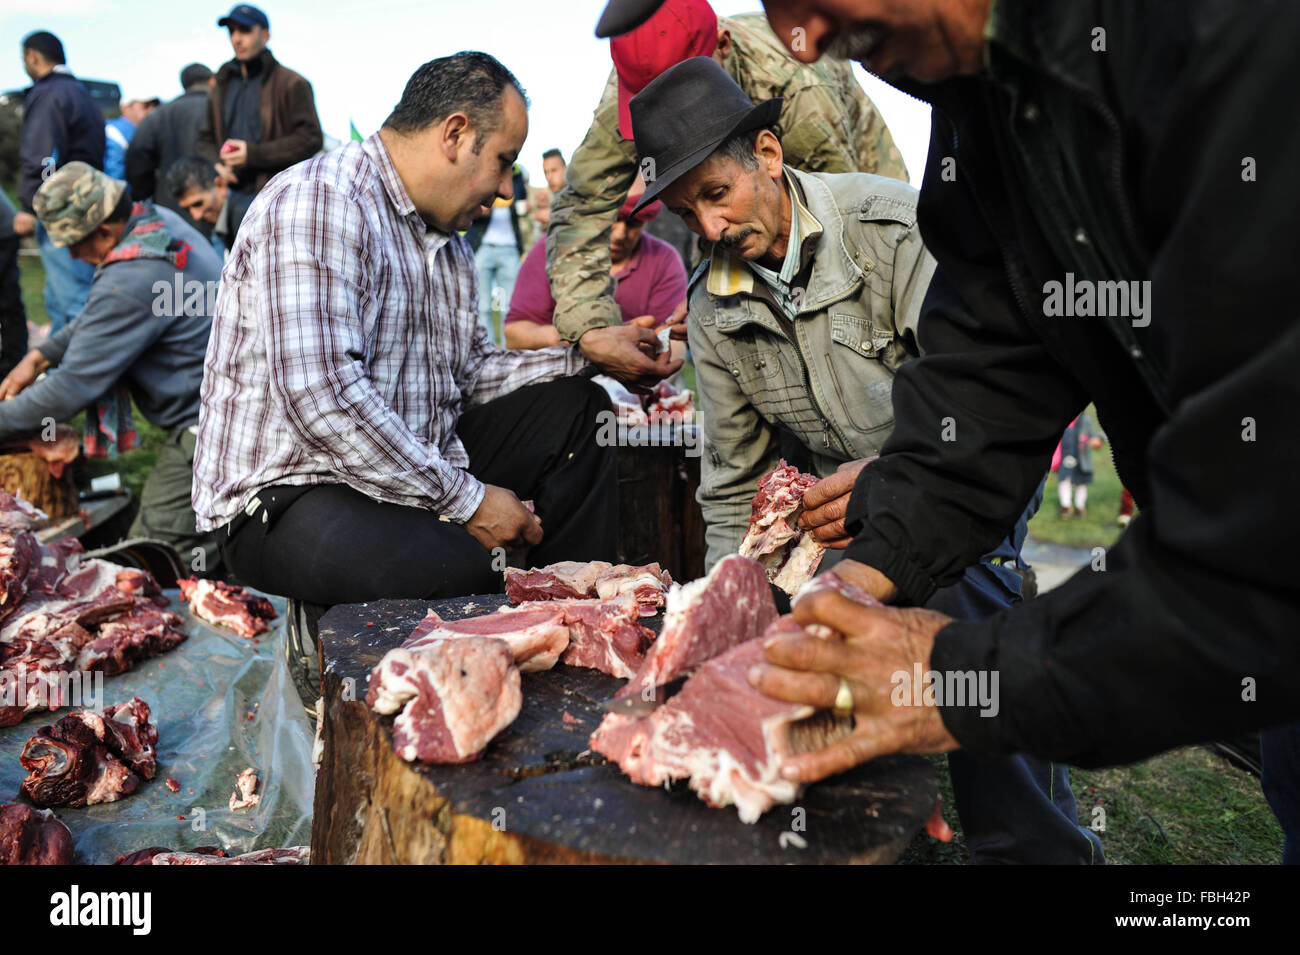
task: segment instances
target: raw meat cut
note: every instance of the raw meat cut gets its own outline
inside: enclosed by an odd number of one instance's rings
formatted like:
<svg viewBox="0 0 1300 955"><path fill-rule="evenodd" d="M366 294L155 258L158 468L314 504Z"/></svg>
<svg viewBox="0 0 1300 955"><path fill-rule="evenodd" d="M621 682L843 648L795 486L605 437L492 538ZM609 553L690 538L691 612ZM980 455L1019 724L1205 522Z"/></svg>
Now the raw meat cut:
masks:
<svg viewBox="0 0 1300 955"><path fill-rule="evenodd" d="M576 599L522 604L517 607L502 608L501 614L514 616L540 608L559 610L568 634L568 644L559 661L567 665L594 668L615 677L628 678L634 676L643 662L646 650L654 639L654 632L638 622L642 612L635 597L629 593L607 599Z"/></svg>
<svg viewBox="0 0 1300 955"><path fill-rule="evenodd" d="M188 602L194 616L218 626L223 626L245 637L251 638L271 629L270 621L276 619L276 612L268 600L250 593L245 588L216 580L185 578L178 580L182 600Z"/></svg>
<svg viewBox="0 0 1300 955"><path fill-rule="evenodd" d="M81 452L81 435L76 428L68 425L60 424L56 426L53 440L46 440L42 437L34 437L27 441L27 448L34 455L46 461L51 476L55 479L60 479L66 466L76 460Z"/></svg>
<svg viewBox="0 0 1300 955"><path fill-rule="evenodd" d="M73 863L74 855L72 835L65 825L57 819L52 811L32 808L24 804L0 804L0 865L69 865Z"/></svg>
<svg viewBox="0 0 1300 955"><path fill-rule="evenodd" d="M252 808L260 802L261 796L255 792L259 784L259 780L256 770L250 767L239 774L236 781L235 790L231 795L229 801L229 809L233 812Z"/></svg>
<svg viewBox="0 0 1300 955"><path fill-rule="evenodd" d="M84 671L102 670L106 675L116 675L131 669L137 663L173 649L187 638L182 629L183 621L176 613L143 605L100 624L96 634L80 647L74 669Z"/></svg>
<svg viewBox="0 0 1300 955"><path fill-rule="evenodd" d="M526 610L514 610L508 613L497 612L453 621L445 621L431 609L401 647L414 650L436 640L468 636L487 636L504 640L509 646L521 672L533 672L552 668L569 643L569 630L562 611L544 602L530 604Z"/></svg>
<svg viewBox="0 0 1300 955"><path fill-rule="evenodd" d="M768 635L801 630L789 616L781 618L761 637L747 641L706 662L686 682L680 692L649 715L640 718L608 713L590 740L591 749L614 761L636 783L655 787L673 779L688 779L690 787L712 808L736 805L741 821L751 824L775 804L793 802L801 787L779 775L783 757L819 749L849 733L852 718L837 718L827 711L818 712L808 705L784 702L762 695L747 682L749 668L763 661L763 641Z"/></svg>
<svg viewBox="0 0 1300 955"><path fill-rule="evenodd" d="M0 529L13 531L41 529L48 524L49 519L46 513L25 500L0 489Z"/></svg>
<svg viewBox="0 0 1300 955"><path fill-rule="evenodd" d="M684 585L675 584L670 591L661 635L652 645L637 675L616 695L621 697L670 682L725 650L761 635L778 615L763 567L755 561L738 555L729 555L718 562L707 576Z"/></svg>
<svg viewBox="0 0 1300 955"><path fill-rule="evenodd" d="M692 392L688 389L679 390L662 380L653 389L646 415L649 424L688 424L694 422L695 412Z"/></svg>
<svg viewBox="0 0 1300 955"><path fill-rule="evenodd" d="M0 617L0 726L13 725L35 710L54 710L68 704L70 681L79 686L90 670L112 675L127 670L142 660L174 648L185 639L179 616L159 610L168 603L154 579L146 572L98 560L81 560L81 546L74 540L41 547L28 532L0 532L0 553L9 556L8 567L15 576L0 580L8 608L16 593L19 601ZM23 561L28 565L20 584L15 590L16 572Z"/></svg>
<svg viewBox="0 0 1300 955"><path fill-rule="evenodd" d="M609 563L601 561L584 562L565 561L543 567L524 570L513 568L505 568L505 592L510 602L514 604L530 601L592 597L596 595L594 589L595 581L612 567Z"/></svg>
<svg viewBox="0 0 1300 955"><path fill-rule="evenodd" d="M640 566L621 564L613 566L597 577L593 584L594 595L604 599L610 599L623 594L631 594L635 597L641 616L654 616L665 604L666 594L673 582L669 573L661 569L658 562Z"/></svg>
<svg viewBox="0 0 1300 955"><path fill-rule="evenodd" d="M394 747L401 759L434 763L463 763L475 759L488 743L517 717L522 704L520 674L509 645L502 639L480 636L433 639L414 649L402 647L390 650L370 674L366 703L378 714L397 714L393 730Z"/></svg>
<svg viewBox="0 0 1300 955"><path fill-rule="evenodd" d="M827 590L833 591L853 601L869 607L885 607L882 603L866 591L844 580L832 572L827 572L811 579L801 586L795 594L792 601L792 607L816 593Z"/></svg>
<svg viewBox="0 0 1300 955"><path fill-rule="evenodd" d="M820 480L816 476L802 473L782 460L778 467L761 478L752 503L748 529L738 551L741 555L758 560L764 567L770 580L788 594L793 595L817 570L826 549L808 533L797 528L796 522L802 509L802 498L805 492Z"/></svg>
<svg viewBox="0 0 1300 955"><path fill-rule="evenodd" d="M258 850L235 856L227 856L224 850L214 846L205 846L190 850L181 851L158 847L150 847L116 859L114 865L310 865L310 847L302 846Z"/></svg>
<svg viewBox="0 0 1300 955"><path fill-rule="evenodd" d="M25 745L19 762L30 772L21 785L21 792L37 806L80 806L115 801L135 791L142 780L152 780L156 771L155 747L158 739L157 728L149 722L149 706L136 696L127 702L106 708L101 714L83 711L65 716L52 725L41 728Z"/></svg>

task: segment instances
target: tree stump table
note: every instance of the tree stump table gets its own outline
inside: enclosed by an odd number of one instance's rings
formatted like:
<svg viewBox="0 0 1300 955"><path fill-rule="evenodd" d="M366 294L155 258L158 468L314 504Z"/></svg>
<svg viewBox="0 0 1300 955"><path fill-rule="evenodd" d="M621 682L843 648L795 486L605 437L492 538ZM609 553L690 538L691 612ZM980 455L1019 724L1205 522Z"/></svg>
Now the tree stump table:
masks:
<svg viewBox="0 0 1300 955"><path fill-rule="evenodd" d="M454 766L427 765L399 760L392 746L392 718L375 715L364 703L368 674L387 650L401 643L431 606L447 620L489 612L506 602L502 594L433 601L392 600L333 607L321 620L323 754L317 778L312 836L312 861L319 864L572 863L892 863L934 810L939 796L932 767L919 756L886 757L809 787L794 805L774 807L753 825L741 823L734 808L709 809L682 780L667 788L639 787L588 747L588 738L605 715L600 705L625 682L594 670L564 666L523 676L523 705L517 720L497 737L476 762Z"/></svg>

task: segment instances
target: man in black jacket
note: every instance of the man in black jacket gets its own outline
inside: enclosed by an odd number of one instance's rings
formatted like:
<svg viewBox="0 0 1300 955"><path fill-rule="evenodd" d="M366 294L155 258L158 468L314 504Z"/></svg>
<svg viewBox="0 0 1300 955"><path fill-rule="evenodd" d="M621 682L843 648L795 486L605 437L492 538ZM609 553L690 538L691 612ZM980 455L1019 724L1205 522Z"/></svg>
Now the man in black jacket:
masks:
<svg viewBox="0 0 1300 955"><path fill-rule="evenodd" d="M85 87L68 70L62 42L50 32L38 31L25 36L22 45L24 68L34 83L26 92L21 137L18 198L22 208L13 220L13 231L20 236L35 234L46 274L45 303L53 333L76 317L86 303L94 270L87 263L74 260L65 248L55 247L34 214L32 202L38 189L50 174L72 161L81 161L101 170L105 151L104 118Z"/></svg>
<svg viewBox="0 0 1300 955"><path fill-rule="evenodd" d="M1300 342L1293 285L1300 128L1268 107L1296 101L1295 49L1300 45L1300 6L1284 0L1243 5L1200 0L1077 3L1066 0L930 0L903 5L866 0L767 1L769 19L797 57L848 54L935 107L918 221L938 265L918 332L926 354L900 369L892 390L897 424L879 459L861 470L851 495L813 501L803 521L826 540L853 539L836 573L895 603L919 604L1003 536L1038 485L1064 426L1092 400L1111 442L1117 469L1142 509L1118 544L1062 585L1033 601L979 623L959 623L919 610L868 610L827 592L799 603L795 616L845 632L845 643L796 638L775 642L754 681L772 696L855 708L858 728L848 740L788 763L790 777L813 780L890 751L1027 752L1088 767L1137 760L1171 747L1264 728L1265 789L1288 832L1288 859L1297 854L1295 771L1278 750L1296 751L1294 722L1300 715L1300 580L1293 551L1300 527L1291 492L1300 464L1295 422ZM999 676L997 715L938 694L937 706L899 706L896 677L917 668L951 685L955 673Z"/></svg>
<svg viewBox="0 0 1300 955"><path fill-rule="evenodd" d="M177 160L194 154L198 133L206 111L208 91L213 81L213 72L202 64L192 63L182 70L180 76L183 94L153 111L141 122L126 152L126 179L136 200L153 199L155 203L178 212L182 211L165 180L165 174Z"/></svg>

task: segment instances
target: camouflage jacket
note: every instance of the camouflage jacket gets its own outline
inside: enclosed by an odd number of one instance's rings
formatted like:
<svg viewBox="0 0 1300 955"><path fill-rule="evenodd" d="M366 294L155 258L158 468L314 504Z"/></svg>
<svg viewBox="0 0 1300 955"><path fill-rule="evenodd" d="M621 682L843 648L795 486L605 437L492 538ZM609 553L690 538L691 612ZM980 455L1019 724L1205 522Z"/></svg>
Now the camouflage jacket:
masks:
<svg viewBox="0 0 1300 955"><path fill-rule="evenodd" d="M828 173L869 172L907 181L907 170L881 115L863 91L846 63L825 58L814 64L801 64L790 56L761 13L719 18L719 24L730 31L733 46L724 67L755 103L780 96L784 99L778 131L787 163L801 170ZM613 299L614 283L609 274L609 234L619 208L638 171L635 143L620 137L617 120L617 78L612 70L587 135L569 161L566 187L553 199L547 238L547 266L556 303L555 324L564 340L575 341L588 329L620 324L620 312Z"/></svg>

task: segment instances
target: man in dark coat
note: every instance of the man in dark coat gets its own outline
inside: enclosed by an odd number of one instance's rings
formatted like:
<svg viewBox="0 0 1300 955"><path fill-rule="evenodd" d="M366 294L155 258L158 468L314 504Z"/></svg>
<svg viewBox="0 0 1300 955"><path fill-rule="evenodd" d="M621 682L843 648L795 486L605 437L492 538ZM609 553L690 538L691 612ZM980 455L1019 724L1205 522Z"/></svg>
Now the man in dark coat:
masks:
<svg viewBox="0 0 1300 955"><path fill-rule="evenodd" d="M278 62L266 47L270 37L269 20L261 10L248 4L237 4L217 25L228 28L235 57L218 70L196 146L197 156L222 164L234 187L241 192L256 194L272 176L298 162L308 159L323 147L323 138L310 82Z"/></svg>
<svg viewBox="0 0 1300 955"><path fill-rule="evenodd" d="M74 260L65 249L54 245L33 212L33 198L44 180L69 162L80 161L101 170L105 152L104 117L83 84L69 71L61 41L51 33L38 31L25 36L22 46L24 68L34 83L25 93L18 196L21 207L12 224L17 236L35 235L46 275L45 304L54 332L75 318L86 303L94 270L87 263Z"/></svg>
<svg viewBox="0 0 1300 955"><path fill-rule="evenodd" d="M755 684L771 695L829 706L838 699L858 715L855 734L823 751L787 761L790 778L812 780L893 751L1029 752L1087 767L1137 760L1175 746L1263 729L1265 790L1288 833L1287 860L1300 854L1294 723L1300 716L1300 583L1293 558L1300 522L1290 494L1300 463L1294 425L1300 332L1293 285L1300 128L1260 105L1295 102L1300 6L1284 0L1243 5L1198 0L1078 3L1067 0L926 0L892 7L873 0L767 1L769 19L797 57L848 54L933 106L931 146L918 211L923 238L938 263L918 332L925 355L900 369L892 393L897 424L879 459L861 470L852 492L810 501L802 522L827 540L853 539L835 572L888 601L918 605L1004 535L1042 479L1058 436L1091 399L1110 441L1118 472L1141 508L1119 543L1059 587L1004 614L976 623L956 622L918 610L865 609L827 592L800 603L795 616L845 632L846 644L798 638L773 643ZM890 706L889 673L914 667L939 675L994 673L1000 677L1000 710L991 717L949 698L921 707Z"/></svg>
<svg viewBox="0 0 1300 955"><path fill-rule="evenodd" d="M212 71L202 64L194 63L183 68L179 77L184 93L153 111L141 122L126 153L126 179L136 200L153 199L156 204L180 212L175 196L166 184L165 174L177 160L195 153L198 132L206 112L208 93L213 81Z"/></svg>

